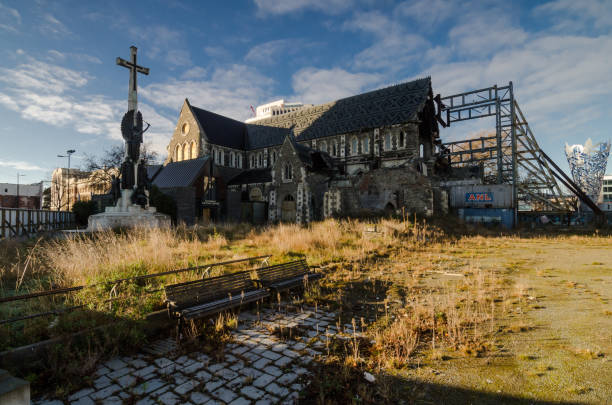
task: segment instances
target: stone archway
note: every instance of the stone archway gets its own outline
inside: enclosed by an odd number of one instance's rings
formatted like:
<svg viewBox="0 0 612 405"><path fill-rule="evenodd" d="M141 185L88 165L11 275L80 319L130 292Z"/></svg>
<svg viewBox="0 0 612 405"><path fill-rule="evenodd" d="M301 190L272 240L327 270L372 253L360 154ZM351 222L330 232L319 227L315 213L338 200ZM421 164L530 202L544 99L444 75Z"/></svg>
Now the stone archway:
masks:
<svg viewBox="0 0 612 405"><path fill-rule="evenodd" d="M296 202L294 197L290 194L286 195L281 204L281 220L284 222L296 222Z"/></svg>

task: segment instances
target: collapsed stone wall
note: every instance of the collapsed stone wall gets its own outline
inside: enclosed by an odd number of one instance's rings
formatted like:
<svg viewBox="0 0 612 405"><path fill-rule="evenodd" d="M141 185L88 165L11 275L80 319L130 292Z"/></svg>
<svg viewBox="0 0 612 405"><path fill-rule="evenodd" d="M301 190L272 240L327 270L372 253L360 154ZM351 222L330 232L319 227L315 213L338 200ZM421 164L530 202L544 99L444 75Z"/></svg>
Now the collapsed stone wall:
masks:
<svg viewBox="0 0 612 405"><path fill-rule="evenodd" d="M339 214L359 216L363 215L396 212L402 210L406 213L416 213L422 215L431 216L434 212L434 193L431 179L422 175L414 169L407 167L401 168L382 168L349 178L333 180L329 191L324 196L326 217Z"/></svg>

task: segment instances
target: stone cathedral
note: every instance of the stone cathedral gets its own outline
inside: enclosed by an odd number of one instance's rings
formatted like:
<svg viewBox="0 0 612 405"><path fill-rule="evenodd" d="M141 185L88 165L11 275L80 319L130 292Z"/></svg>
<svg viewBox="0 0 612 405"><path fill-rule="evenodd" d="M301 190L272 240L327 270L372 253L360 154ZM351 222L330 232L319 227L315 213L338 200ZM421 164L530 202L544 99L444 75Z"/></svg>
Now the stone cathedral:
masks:
<svg viewBox="0 0 612 405"><path fill-rule="evenodd" d="M438 125L430 78L423 78L327 103L282 111L264 118L244 123L194 106L186 99L181 109L176 128L168 147L168 158L152 182L176 200L179 220L191 223L200 220L246 221L256 223L282 221L303 223L335 216L368 216L399 212L427 215L446 210L435 177L435 159L440 142Z"/></svg>

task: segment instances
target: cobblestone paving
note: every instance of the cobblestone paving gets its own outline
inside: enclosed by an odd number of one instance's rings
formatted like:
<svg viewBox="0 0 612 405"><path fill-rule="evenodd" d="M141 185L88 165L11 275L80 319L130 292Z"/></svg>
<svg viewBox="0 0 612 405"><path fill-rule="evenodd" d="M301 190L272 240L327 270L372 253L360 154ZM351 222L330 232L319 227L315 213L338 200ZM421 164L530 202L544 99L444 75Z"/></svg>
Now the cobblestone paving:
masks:
<svg viewBox="0 0 612 405"><path fill-rule="evenodd" d="M240 315L238 328L233 331L234 343L227 345L221 361L214 361L211 354L197 351L181 355L173 339L167 339L154 342L144 352L131 357L120 357L109 360L96 370L92 387L82 389L69 395L67 401L43 399L32 403L36 405L83 404L166 404L292 404L307 383L309 371L304 367L325 352L325 341L331 337L347 338L353 334L352 324L339 325L334 313L307 308L294 312L280 313L273 309L266 309L258 316L248 312ZM282 340L271 332L280 328L299 331L299 335Z"/></svg>

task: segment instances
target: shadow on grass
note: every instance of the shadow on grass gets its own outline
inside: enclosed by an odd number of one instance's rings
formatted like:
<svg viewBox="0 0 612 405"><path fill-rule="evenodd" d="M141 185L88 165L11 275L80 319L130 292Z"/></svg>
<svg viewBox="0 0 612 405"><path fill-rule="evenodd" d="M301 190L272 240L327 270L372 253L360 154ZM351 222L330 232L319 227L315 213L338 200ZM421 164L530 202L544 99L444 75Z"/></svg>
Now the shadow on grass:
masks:
<svg viewBox="0 0 612 405"><path fill-rule="evenodd" d="M95 378L94 371L100 362L117 355L129 353L146 345L148 338L163 322L156 323L144 320L136 320L103 314L97 311L83 309L55 318L51 323L53 331L49 333L48 339L28 345L13 348L0 353L0 363L13 374L31 382L32 398L48 392L59 398L79 387L91 385ZM72 328L67 327L72 322Z"/></svg>
<svg viewBox="0 0 612 405"><path fill-rule="evenodd" d="M310 385L302 393L299 404L443 404L530 404L534 405L573 404L580 404L580 402L562 401L549 401L532 399L501 393L495 393L447 385L388 375L375 375L376 380L372 383L366 381L363 372L353 367L337 364L316 364L310 367L313 372Z"/></svg>

